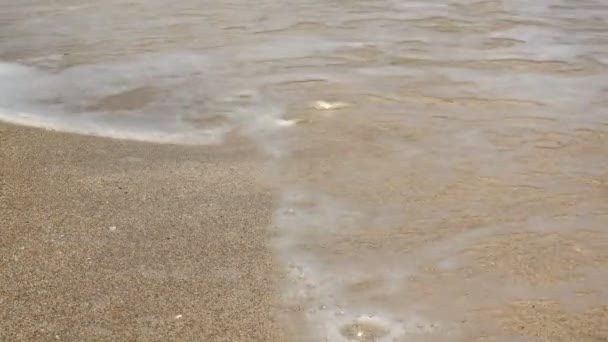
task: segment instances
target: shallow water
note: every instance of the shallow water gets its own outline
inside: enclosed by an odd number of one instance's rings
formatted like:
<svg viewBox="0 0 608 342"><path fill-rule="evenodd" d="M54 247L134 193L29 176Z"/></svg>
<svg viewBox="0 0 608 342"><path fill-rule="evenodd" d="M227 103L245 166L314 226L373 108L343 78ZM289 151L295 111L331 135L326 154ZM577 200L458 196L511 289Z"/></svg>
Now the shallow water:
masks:
<svg viewBox="0 0 608 342"><path fill-rule="evenodd" d="M264 1L260 2L130 1L29 1L0 3L0 120L66 131L137 140L189 144L222 144L235 134L253 140L270 162L265 167L277 190L273 248L286 273L280 313L290 337L299 341L383 341L470 340L489 336L511 340L519 334L509 330L516 301L541 299L557 302L565 310L582 310L607 301L608 224L608 4L602 1L388 1Z"/></svg>

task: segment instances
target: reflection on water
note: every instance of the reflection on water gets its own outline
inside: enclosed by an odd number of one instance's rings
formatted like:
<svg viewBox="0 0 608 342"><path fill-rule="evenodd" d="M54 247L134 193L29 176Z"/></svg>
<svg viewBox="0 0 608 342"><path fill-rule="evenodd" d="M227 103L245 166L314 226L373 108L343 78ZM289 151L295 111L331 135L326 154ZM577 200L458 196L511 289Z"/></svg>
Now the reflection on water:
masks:
<svg viewBox="0 0 608 342"><path fill-rule="evenodd" d="M518 335L546 338L597 331L608 319L588 319L598 303L607 303L608 236L603 228L608 221L608 109L608 6L600 0L486 1L273 1L251 2L133 1L128 2L68 0L51 2L32 0L0 5L0 120L118 138L193 144L220 144L234 133L253 140L272 161L279 202L275 217L275 252L287 275L280 315L294 340L365 341L470 340L487 336L509 340ZM519 331L518 320L529 319L526 305L540 299L553 303L547 319L565 320L572 329L562 332L527 326Z"/></svg>

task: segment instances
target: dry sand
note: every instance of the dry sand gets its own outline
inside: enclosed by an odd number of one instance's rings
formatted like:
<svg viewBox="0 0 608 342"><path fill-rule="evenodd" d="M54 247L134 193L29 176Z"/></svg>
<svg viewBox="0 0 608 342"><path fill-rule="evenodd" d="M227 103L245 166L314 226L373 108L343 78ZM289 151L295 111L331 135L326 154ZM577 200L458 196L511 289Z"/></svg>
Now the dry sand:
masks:
<svg viewBox="0 0 608 342"><path fill-rule="evenodd" d="M0 124L0 341L269 341L278 339L278 326L273 320L274 280L268 232L272 206L270 190L256 181L255 167L256 155L250 147L237 143L217 147L195 148L137 143L58 133Z"/></svg>

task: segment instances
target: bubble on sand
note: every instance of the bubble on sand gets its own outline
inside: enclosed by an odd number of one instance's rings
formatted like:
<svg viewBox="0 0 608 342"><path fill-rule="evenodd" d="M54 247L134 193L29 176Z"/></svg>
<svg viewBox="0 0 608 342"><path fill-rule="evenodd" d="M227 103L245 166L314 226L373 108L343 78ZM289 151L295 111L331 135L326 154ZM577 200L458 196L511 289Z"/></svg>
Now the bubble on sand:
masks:
<svg viewBox="0 0 608 342"><path fill-rule="evenodd" d="M340 330L342 335L343 336L350 341L377 341L389 335L390 329L385 325L383 321L377 318L369 316L370 317L361 317L348 324L342 326Z"/></svg>

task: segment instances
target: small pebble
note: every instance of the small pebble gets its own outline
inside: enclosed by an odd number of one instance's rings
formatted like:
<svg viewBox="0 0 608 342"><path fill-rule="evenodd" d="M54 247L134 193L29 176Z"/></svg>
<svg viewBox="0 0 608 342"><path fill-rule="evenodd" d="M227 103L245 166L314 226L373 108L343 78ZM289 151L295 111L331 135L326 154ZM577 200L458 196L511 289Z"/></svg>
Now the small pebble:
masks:
<svg viewBox="0 0 608 342"><path fill-rule="evenodd" d="M177 315L176 314L175 319L179 319L183 317L183 315L179 314L181 315Z"/></svg>

